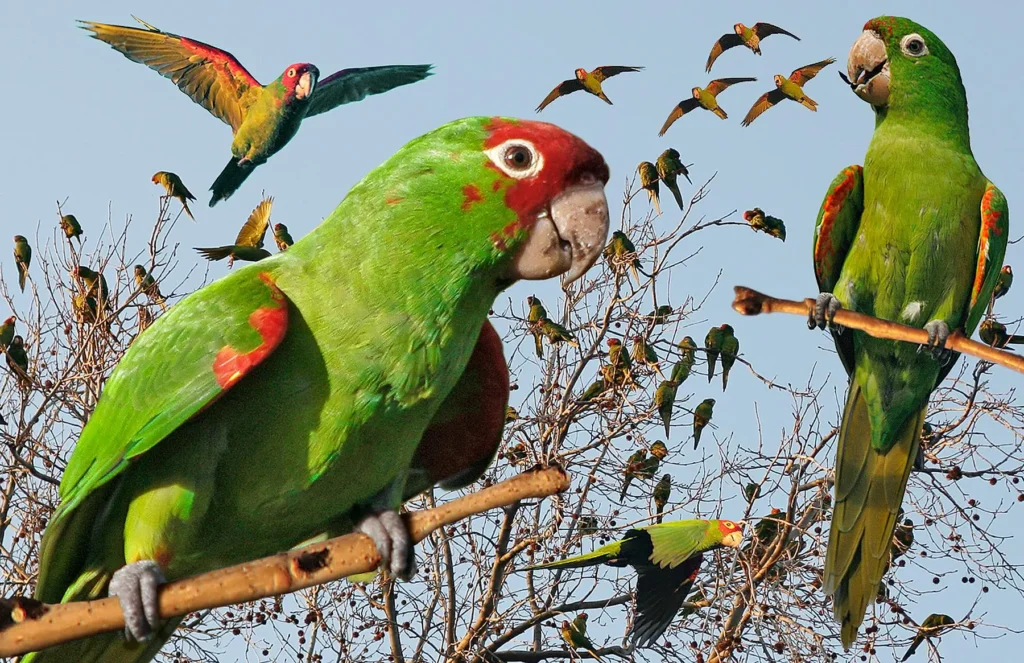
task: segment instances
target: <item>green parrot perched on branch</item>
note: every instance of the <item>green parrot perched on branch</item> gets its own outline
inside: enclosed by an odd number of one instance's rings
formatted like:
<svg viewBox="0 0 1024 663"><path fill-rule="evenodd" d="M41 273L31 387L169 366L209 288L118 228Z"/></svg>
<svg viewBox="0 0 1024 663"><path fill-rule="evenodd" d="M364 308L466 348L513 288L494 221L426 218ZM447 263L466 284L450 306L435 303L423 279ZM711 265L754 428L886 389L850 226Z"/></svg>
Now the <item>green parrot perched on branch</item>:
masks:
<svg viewBox="0 0 1024 663"><path fill-rule="evenodd" d="M208 44L160 30L137 18L141 28L80 21L81 27L131 60L148 66L169 79L195 102L230 126L234 137L231 148L232 158L212 185L210 207L232 195L256 167L264 163L292 139L304 119L394 88L423 80L430 75L431 65L394 65L343 69L321 80L319 69L310 63L293 63L274 81L266 85L260 84L232 54Z"/></svg>
<svg viewBox="0 0 1024 663"><path fill-rule="evenodd" d="M486 316L498 294L519 279L579 278L599 257L608 233L607 167L601 155L577 137L551 124L478 116L452 122L414 140L358 183L325 221L287 251L241 268L184 298L137 337L107 381L61 480L60 504L50 520L41 545L37 598L48 603L118 595L132 639L111 632L27 656L26 661L148 661L171 635L180 618L157 624L156 588L162 582L265 556L323 536L358 530L371 536L392 575L408 578L413 566L412 545L395 507L435 479L458 485L482 471L497 445L491 431L472 455L478 458L456 477L430 453L446 440L445 430L486 415L465 410L466 398L476 405L477 378L460 394L484 343L483 358L508 379L497 336L486 331ZM490 420L503 426L508 388L489 398Z"/></svg>
<svg viewBox="0 0 1024 663"><path fill-rule="evenodd" d="M866 609L875 598L887 564L894 528L919 445L929 396L956 363L943 348L950 334L972 334L990 301L1002 264L1009 232L1006 197L983 175L971 152L966 94L954 56L934 33L908 19L888 16L869 20L848 55L848 84L875 112L875 130L863 166L848 166L833 180L817 218L813 263L820 292L808 326L824 328L839 307L925 329L933 352L921 353L912 344L874 338L857 330L833 331L834 340L850 382L838 440L834 509L824 570L823 590L833 596L835 618L841 623L843 647L852 646Z"/></svg>

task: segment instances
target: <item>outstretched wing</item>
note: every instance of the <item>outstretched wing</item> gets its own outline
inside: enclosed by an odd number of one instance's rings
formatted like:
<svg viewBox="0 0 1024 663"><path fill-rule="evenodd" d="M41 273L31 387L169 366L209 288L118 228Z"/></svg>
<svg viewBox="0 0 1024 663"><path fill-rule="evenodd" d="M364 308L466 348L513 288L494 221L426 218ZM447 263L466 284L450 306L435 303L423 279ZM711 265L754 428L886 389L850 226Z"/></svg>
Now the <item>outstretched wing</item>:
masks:
<svg viewBox="0 0 1024 663"><path fill-rule="evenodd" d="M538 106L535 110L539 112L552 102L559 97L584 89L583 83L576 79L569 79L561 83L552 90Z"/></svg>
<svg viewBox="0 0 1024 663"><path fill-rule="evenodd" d="M742 38L737 33L729 33L722 36L714 45L709 55L706 65L706 72L710 72L714 62L724 51L742 44Z"/></svg>
<svg viewBox="0 0 1024 663"><path fill-rule="evenodd" d="M591 73L598 81L603 81L606 79L619 74L627 72L637 72L643 69L643 67L631 66L601 66L594 69Z"/></svg>
<svg viewBox="0 0 1024 663"><path fill-rule="evenodd" d="M763 39L770 35L781 34L789 36L799 41L801 39L790 32L772 24L762 22L758 22L751 28L759 39Z"/></svg>
<svg viewBox="0 0 1024 663"><path fill-rule="evenodd" d="M307 117L326 112L340 105L360 101L368 96L382 93L397 87L420 81L431 75L432 65L388 65L371 67L343 69L319 81L312 96L306 113Z"/></svg>
<svg viewBox="0 0 1024 663"><path fill-rule="evenodd" d="M705 89L714 96L718 95L726 89L731 86L738 83L756 81L757 79L753 77L735 77L733 78L725 78L713 80L709 83Z"/></svg>
<svg viewBox="0 0 1024 663"><path fill-rule="evenodd" d="M777 88L763 94L752 106L742 121L740 126L748 126L758 117L768 109L785 99L785 95Z"/></svg>
<svg viewBox="0 0 1024 663"><path fill-rule="evenodd" d="M131 60L148 66L173 82L194 101L237 131L243 120L252 97L250 91L262 86L230 53L204 43L174 34L163 32L140 20L145 29L81 21L83 29L90 30L95 38L108 44Z"/></svg>
<svg viewBox="0 0 1024 663"><path fill-rule="evenodd" d="M651 646L667 630L689 593L698 573L703 560L703 554L696 554L677 566L669 568L661 568L654 566L637 567L636 608L636 616L630 637L637 647Z"/></svg>
<svg viewBox="0 0 1024 663"><path fill-rule="evenodd" d="M686 113L691 111L699 106L698 100L692 97L679 102L673 109L659 132L659 136L663 136L672 124Z"/></svg>
<svg viewBox="0 0 1024 663"><path fill-rule="evenodd" d="M829 58L812 64L806 65L793 71L790 76L789 80L801 86L805 84L815 76L825 67L835 62L835 58Z"/></svg>
<svg viewBox="0 0 1024 663"><path fill-rule="evenodd" d="M246 222L240 230L235 241L235 246L247 246L255 248L263 248L264 240L269 224L273 202L273 196L263 199L251 213Z"/></svg>
<svg viewBox="0 0 1024 663"><path fill-rule="evenodd" d="M982 318L990 300L1002 267L1008 240L1008 205L1005 197L995 185L989 182L983 195L981 205L981 229L978 242L976 268L971 294L970 307L963 324L964 333L970 336Z"/></svg>

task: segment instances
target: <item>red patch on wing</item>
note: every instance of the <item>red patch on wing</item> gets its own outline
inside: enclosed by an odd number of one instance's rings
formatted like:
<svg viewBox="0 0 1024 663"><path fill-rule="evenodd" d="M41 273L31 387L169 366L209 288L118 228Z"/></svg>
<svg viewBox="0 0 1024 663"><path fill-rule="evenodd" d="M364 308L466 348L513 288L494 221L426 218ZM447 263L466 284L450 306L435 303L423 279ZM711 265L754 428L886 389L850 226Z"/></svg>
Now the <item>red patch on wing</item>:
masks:
<svg viewBox="0 0 1024 663"><path fill-rule="evenodd" d="M845 178L827 197L824 204L825 211L822 218L814 251L814 262L819 280L826 267L826 261L830 261L834 254L832 240L832 232L836 217L842 208L848 196L855 186L857 178L862 174L863 168L858 165L847 167L843 172Z"/></svg>
<svg viewBox="0 0 1024 663"><path fill-rule="evenodd" d="M282 341L287 330L288 318L288 308L283 294L266 273L261 273L260 277L268 286L273 303L269 306L261 306L250 315L248 321L251 327L258 332L262 340L259 346L247 352L241 352L227 345L219 351L213 362L213 371L218 384L224 389L228 389L269 355Z"/></svg>
<svg viewBox="0 0 1024 663"><path fill-rule="evenodd" d="M385 199L385 203L390 206L396 205L401 202L404 198L395 196L393 197L389 197Z"/></svg>
<svg viewBox="0 0 1024 663"><path fill-rule="evenodd" d="M983 288L986 277L990 270L989 257L991 235L1002 235L1003 229L999 223L1002 213L998 210L992 208L992 199L996 192L996 188L990 184L986 189L981 202L981 223L976 270L971 297L971 308L975 306Z"/></svg>
<svg viewBox="0 0 1024 663"><path fill-rule="evenodd" d="M462 191L464 198L462 205L462 211L468 211L474 203L483 201L483 197L478 187L473 184L468 184L463 187Z"/></svg>
<svg viewBox="0 0 1024 663"><path fill-rule="evenodd" d="M251 86L260 86L259 82L248 72L234 56L227 52L199 41L192 40L181 36L180 42L183 47L218 66L218 71L237 81L243 81Z"/></svg>

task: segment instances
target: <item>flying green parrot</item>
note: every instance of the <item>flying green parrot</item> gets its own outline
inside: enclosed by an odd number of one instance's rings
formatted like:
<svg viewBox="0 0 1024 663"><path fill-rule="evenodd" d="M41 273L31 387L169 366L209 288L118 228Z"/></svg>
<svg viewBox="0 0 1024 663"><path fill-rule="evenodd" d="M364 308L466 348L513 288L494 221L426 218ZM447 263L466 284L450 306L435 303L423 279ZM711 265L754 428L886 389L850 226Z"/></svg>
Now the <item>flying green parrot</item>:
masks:
<svg viewBox="0 0 1024 663"><path fill-rule="evenodd" d="M279 252L287 251L286 250L295 243L284 223L275 223L272 228L274 239Z"/></svg>
<svg viewBox="0 0 1024 663"><path fill-rule="evenodd" d="M152 275L147 272L144 266L138 264L134 266L134 277L138 288L143 293L153 302L159 304L162 310L167 309L165 298L160 292L159 285L155 280Z"/></svg>
<svg viewBox="0 0 1024 663"><path fill-rule="evenodd" d="M28 359L22 336L15 334L6 349L6 360L8 367L16 377L20 387L25 388L30 384L28 373Z"/></svg>
<svg viewBox="0 0 1024 663"><path fill-rule="evenodd" d="M690 336L686 336L679 342L678 346L681 352L680 358L673 367L670 378L674 382L681 384L688 378L693 366L695 362L695 352L697 348L694 340Z"/></svg>
<svg viewBox="0 0 1024 663"><path fill-rule="evenodd" d="M86 266L80 265L72 269L72 276L81 280L84 286L83 292L88 297L94 298L94 300L108 310L112 310L112 303L110 299L110 291L106 280L102 273L99 273Z"/></svg>
<svg viewBox="0 0 1024 663"><path fill-rule="evenodd" d="M1020 335L1010 335L1005 325L991 318L987 318L980 323L978 334L982 342L992 347L1003 349L1012 350L1012 349L1005 347L1009 344L1020 344L1024 343L1024 336Z"/></svg>
<svg viewBox="0 0 1024 663"><path fill-rule="evenodd" d="M273 197L265 197L253 210L245 223L239 231L233 245L194 249L209 261L214 261L228 258L227 266L230 270L235 260L256 262L271 256L270 252L263 248L265 236L268 230L273 202Z"/></svg>
<svg viewBox="0 0 1024 663"><path fill-rule="evenodd" d="M12 315L3 321L0 325L0 351L5 350L12 342L15 334L16 322L16 317Z"/></svg>
<svg viewBox="0 0 1024 663"><path fill-rule="evenodd" d="M232 195L256 167L264 163L290 141L305 118L320 114L346 103L361 101L367 96L386 92L396 87L420 81L429 76L432 65L396 65L343 69L321 80L319 68L307 63L293 63L272 83L263 86L228 52L198 41L160 30L136 17L142 28L112 25L83 21L81 27L131 60L148 66L170 80L196 103L230 126L234 137L231 147L232 157L212 186L211 207Z"/></svg>
<svg viewBox="0 0 1024 663"><path fill-rule="evenodd" d="M662 523L664 510L671 496L671 492L672 486L670 474L665 474L654 487L652 494L652 498L656 508L656 523Z"/></svg>
<svg viewBox="0 0 1024 663"><path fill-rule="evenodd" d="M680 210L684 209L682 195L677 182L678 175L683 175L691 185L687 166L682 164L679 152L673 148L668 148L659 155L656 164L658 176L671 192Z"/></svg>
<svg viewBox="0 0 1024 663"><path fill-rule="evenodd" d="M697 407L693 414L693 425L694 449L697 450L702 432L702 431L710 422L713 416L713 408L716 402L715 399L708 398L703 400Z"/></svg>
<svg viewBox="0 0 1024 663"><path fill-rule="evenodd" d="M432 448L443 447L446 430L464 428L463 413L443 410L479 346L487 314L499 293L520 279L579 278L598 258L608 232L607 167L601 155L580 139L553 125L507 118L477 117L454 121L412 141L358 183L324 223L285 252L235 271L184 298L135 339L107 381L61 478L60 503L43 534L36 598L48 603L118 595L133 640L153 636L140 646L115 632L70 643L27 657L26 662L113 660L138 663L153 658L181 619L157 623L154 589L159 583L280 552L317 537L359 530L370 535L394 576L409 577L413 559L409 536L395 509L411 490L430 484L430 464L417 465L427 430L439 424ZM500 425L508 402L499 398L494 407Z"/></svg>
<svg viewBox="0 0 1024 663"><path fill-rule="evenodd" d="M678 384L670 380L663 380L656 390L654 398L654 404L663 423L667 438L670 434L670 425Z"/></svg>
<svg viewBox="0 0 1024 663"><path fill-rule="evenodd" d="M727 324L723 324L717 327L712 327L708 332L705 338L705 351L708 367L708 383L712 381L719 356L726 338L733 333L732 327Z"/></svg>
<svg viewBox="0 0 1024 663"><path fill-rule="evenodd" d="M625 352L620 340L616 338L610 338L606 341L608 348L607 362L602 368L602 376L606 385L624 385L632 381L632 363L629 354Z"/></svg>
<svg viewBox="0 0 1024 663"><path fill-rule="evenodd" d="M743 217L754 231L760 231L777 238L785 242L786 236L786 230L784 222L779 218L768 215L766 215L762 209L756 207L751 210L744 211Z"/></svg>
<svg viewBox="0 0 1024 663"><path fill-rule="evenodd" d="M940 635L956 623L954 619L947 615L934 613L929 615L925 619L921 624L908 650L901 659L901 663L906 661L916 652L918 648L924 641Z"/></svg>
<svg viewBox="0 0 1024 663"><path fill-rule="evenodd" d="M728 325L723 325L722 328L724 333L721 346L722 381L723 393L726 389L729 375L739 353L739 342L732 327Z"/></svg>
<svg viewBox="0 0 1024 663"><path fill-rule="evenodd" d="M603 659L595 652L596 648L587 635L587 623L588 615L585 613L581 613L571 622L564 620L562 621L560 631L563 638L573 651L580 650L588 652L596 660L603 663Z"/></svg>
<svg viewBox="0 0 1024 663"><path fill-rule="evenodd" d="M627 66L600 66L589 72L583 68L576 68L575 73L575 78L566 80L555 87L536 108L536 112L540 112L557 98L579 91L585 91L601 99L611 106L611 101L603 91L602 82L611 77L622 73L642 71L643 67Z"/></svg>
<svg viewBox="0 0 1024 663"><path fill-rule="evenodd" d="M192 201L196 200L195 196L188 190L179 176L174 173L166 171L158 171L152 176L151 181L164 187L166 196L176 198L181 204L185 213L195 222L195 219L188 206L188 201Z"/></svg>
<svg viewBox="0 0 1024 663"><path fill-rule="evenodd" d="M635 596L636 616L629 636L636 647L650 646L665 632L682 605L699 571L705 553L721 547L737 548L742 540L742 524L727 520L683 520L656 524L628 530L622 539L597 548L593 552L559 561L528 567L523 570L583 568L602 564L619 568L631 565L636 571L638 576Z"/></svg>
<svg viewBox="0 0 1024 663"><path fill-rule="evenodd" d="M741 23L734 24L734 32L722 35L714 45L709 55L706 65L706 72L710 72L714 62L726 50L739 46L745 46L757 55L761 56L760 42L768 36L780 34L789 36L799 41L799 37L777 26L768 23L760 22L748 27Z"/></svg>
<svg viewBox="0 0 1024 663"><path fill-rule="evenodd" d="M647 192L649 200L655 209L657 215L661 215L659 192L659 176L656 165L644 160L638 165L637 170L640 180L642 188Z"/></svg>
<svg viewBox="0 0 1024 663"><path fill-rule="evenodd" d="M15 260L19 278L19 286L21 291L24 292L25 283L32 258L32 249L26 238L20 235L14 235L14 241L15 245L14 252Z"/></svg>
<svg viewBox="0 0 1024 663"><path fill-rule="evenodd" d="M659 132L659 136L663 136L674 122L687 113L699 107L712 112L723 120L728 118L726 112L718 105L717 96L731 85L744 82L753 82L758 79L751 77L736 77L712 80L705 88L695 87L691 89L692 96L679 102L670 113Z"/></svg>
<svg viewBox="0 0 1024 663"><path fill-rule="evenodd" d="M776 88L765 93L756 100L741 123L741 126L748 126L758 117L768 109L786 99L794 100L815 113L817 109L817 103L804 93L803 86L814 77L825 67L835 62L834 57L807 65L794 70L787 79L778 73L773 77Z"/></svg>
<svg viewBox="0 0 1024 663"><path fill-rule="evenodd" d="M623 473L624 477L620 493L620 503L624 500L629 486L633 480L639 476L647 460L647 451L644 447L632 453L628 458Z"/></svg>
<svg viewBox="0 0 1024 663"><path fill-rule="evenodd" d="M653 325L663 325L668 323L668 318L673 314L674 310L672 306L668 305L660 305L654 310L648 313L647 317L651 319Z"/></svg>
<svg viewBox="0 0 1024 663"><path fill-rule="evenodd" d="M834 508L824 569L823 590L833 596L834 616L840 622L843 647L850 648L885 571L897 515L917 452L930 393L956 364L942 349L952 329L970 337L985 312L1002 265L1009 230L1006 198L984 175L972 155L969 138L966 95L954 56L934 33L908 19L885 16L870 20L848 55L848 81L856 95L870 104L875 114L875 129L863 166L848 166L832 181L817 218L814 242L814 269L820 292L808 326L826 327L839 307L925 329L934 352L920 353L912 344L873 338L855 329L832 334L850 382L838 440Z"/></svg>
<svg viewBox="0 0 1024 663"><path fill-rule="evenodd" d="M74 215L70 214L62 215L60 221L60 226L65 235L69 240L77 238L80 244L82 242L80 238L83 233L81 226Z"/></svg>

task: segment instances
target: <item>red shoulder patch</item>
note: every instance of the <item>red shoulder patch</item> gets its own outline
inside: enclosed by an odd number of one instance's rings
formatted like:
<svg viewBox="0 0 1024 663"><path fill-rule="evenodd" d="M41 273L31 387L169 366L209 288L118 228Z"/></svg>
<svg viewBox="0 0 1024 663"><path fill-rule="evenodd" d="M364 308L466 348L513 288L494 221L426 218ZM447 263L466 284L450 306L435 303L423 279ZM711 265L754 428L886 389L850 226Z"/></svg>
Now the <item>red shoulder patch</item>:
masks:
<svg viewBox="0 0 1024 663"><path fill-rule="evenodd" d="M253 87L260 86L259 82L248 72L234 56L227 52L202 42L190 39L186 37L181 37L180 42L183 47L217 66L218 70L237 81L242 81Z"/></svg>
<svg viewBox="0 0 1024 663"><path fill-rule="evenodd" d="M817 270L820 275L826 262L833 253L832 233L835 221L847 198L856 185L856 179L862 175L863 169L861 165L852 165L841 171L845 178L832 191L827 197L823 205L824 210L818 230L818 234L814 250L814 262Z"/></svg>
<svg viewBox="0 0 1024 663"><path fill-rule="evenodd" d="M993 235L999 236L1004 232L1000 221L1002 214L999 210L992 208L992 200L997 190L993 185L989 184L982 198L981 205L981 221L976 270L971 297L971 308L975 306L983 288L986 277L992 269L997 267L990 264L990 246Z"/></svg>
<svg viewBox="0 0 1024 663"><path fill-rule="evenodd" d="M288 321L288 307L284 295L267 273L261 273L260 277L270 290L271 304L258 307L248 318L249 325L258 332L263 342L255 348L246 352L241 352L227 345L220 350L214 360L212 368L218 384L224 389L228 389L268 356L282 341L286 333Z"/></svg>

